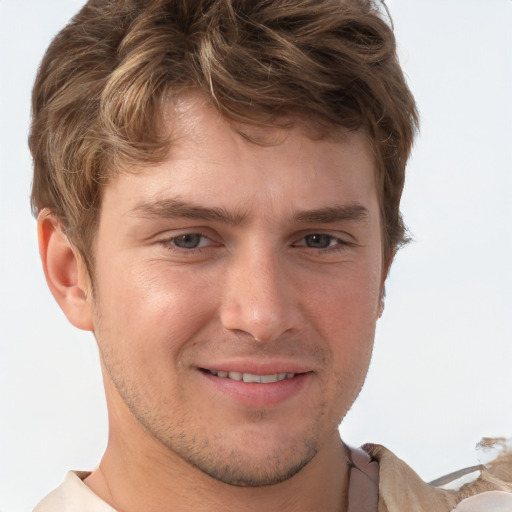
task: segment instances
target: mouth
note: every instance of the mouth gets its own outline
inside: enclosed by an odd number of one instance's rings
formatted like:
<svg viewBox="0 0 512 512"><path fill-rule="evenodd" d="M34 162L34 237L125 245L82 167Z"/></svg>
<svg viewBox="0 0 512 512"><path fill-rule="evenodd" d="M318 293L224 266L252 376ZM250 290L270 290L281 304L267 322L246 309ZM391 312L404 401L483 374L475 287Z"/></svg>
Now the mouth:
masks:
<svg viewBox="0 0 512 512"><path fill-rule="evenodd" d="M250 365L242 363L236 363L230 369L227 363L222 369L199 367L200 372L206 377L207 388L213 392L215 397L222 397L221 400L228 399L229 408L235 402L239 405L250 408L267 409L278 406L294 398L298 398L311 383L312 371L307 370L288 363L282 364L274 364L258 368L255 364Z"/></svg>
<svg viewBox="0 0 512 512"><path fill-rule="evenodd" d="M204 369L204 371L209 374L220 378L229 379L236 381L241 381L247 383L252 383L267 384L274 383L294 378L298 374L294 373L283 373L265 374L261 375L249 373L245 373L234 371L225 371Z"/></svg>

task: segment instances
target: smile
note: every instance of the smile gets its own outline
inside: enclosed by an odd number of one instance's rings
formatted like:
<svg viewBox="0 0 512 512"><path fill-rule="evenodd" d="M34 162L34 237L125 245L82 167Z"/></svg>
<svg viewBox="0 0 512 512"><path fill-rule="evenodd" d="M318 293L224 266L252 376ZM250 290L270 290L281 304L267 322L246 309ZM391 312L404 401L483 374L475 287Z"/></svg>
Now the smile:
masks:
<svg viewBox="0 0 512 512"><path fill-rule="evenodd" d="M263 384L279 382L284 380L293 378L297 375L294 373L280 373L264 375L259 375L248 373L244 373L233 371L229 372L225 371L205 370L210 374L221 378L225 378L237 381L242 381L248 383L263 383Z"/></svg>

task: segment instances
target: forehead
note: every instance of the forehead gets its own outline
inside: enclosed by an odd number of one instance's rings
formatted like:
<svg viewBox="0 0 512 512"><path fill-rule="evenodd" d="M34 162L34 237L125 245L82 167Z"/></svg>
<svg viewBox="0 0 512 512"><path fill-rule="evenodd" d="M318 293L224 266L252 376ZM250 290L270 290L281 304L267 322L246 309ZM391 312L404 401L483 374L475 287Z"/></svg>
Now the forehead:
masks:
<svg viewBox="0 0 512 512"><path fill-rule="evenodd" d="M318 201L322 206L375 196L375 165L370 143L362 132L337 131L328 137L320 137L315 127L299 121L286 128L264 127L230 122L200 97L184 97L170 104L162 116L162 128L170 143L166 160L154 166L133 166L114 178L106 188L104 200L115 194L117 202L130 203L133 209L135 202L164 199L169 196L179 196L180 200L191 200L213 206L221 203L227 207L262 208L275 213L277 204L285 205L290 209L302 209Z"/></svg>
<svg viewBox="0 0 512 512"><path fill-rule="evenodd" d="M290 139L292 144L297 142L297 138L308 139L311 144L317 142L317 147L324 146L339 147L339 143L346 143L350 144L358 139L366 139L367 147L371 148L370 139L363 128L359 130L353 130L340 125L335 125L319 118L317 114L302 112L293 113L277 118L270 118L250 113L244 121L230 119L221 114L211 103L209 99L198 93L181 94L169 102L161 114L161 118L164 136L170 136L171 141L178 142L182 141L189 142L207 143L213 138L225 136L228 132L231 137L249 142L260 148L278 146Z"/></svg>

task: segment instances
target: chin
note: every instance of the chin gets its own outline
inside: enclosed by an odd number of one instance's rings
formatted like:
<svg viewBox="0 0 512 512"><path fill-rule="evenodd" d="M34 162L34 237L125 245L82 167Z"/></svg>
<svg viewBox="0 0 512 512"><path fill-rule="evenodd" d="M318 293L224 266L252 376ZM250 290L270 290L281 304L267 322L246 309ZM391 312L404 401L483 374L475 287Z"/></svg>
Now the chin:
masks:
<svg viewBox="0 0 512 512"><path fill-rule="evenodd" d="M305 445L297 457L299 449L294 451L293 456L288 450L285 454L280 450L274 453L256 454L241 453L236 449L232 449L228 456L210 455L209 457L204 454L199 459L187 461L212 478L229 485L241 487L259 487L275 485L285 481L293 477L313 459L317 451Z"/></svg>

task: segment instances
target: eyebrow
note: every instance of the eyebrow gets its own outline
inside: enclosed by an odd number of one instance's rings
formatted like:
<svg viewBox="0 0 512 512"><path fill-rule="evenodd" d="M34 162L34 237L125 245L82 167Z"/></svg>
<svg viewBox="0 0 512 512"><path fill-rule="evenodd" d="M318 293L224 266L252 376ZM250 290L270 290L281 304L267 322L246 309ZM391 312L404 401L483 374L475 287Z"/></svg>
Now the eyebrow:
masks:
<svg viewBox="0 0 512 512"><path fill-rule="evenodd" d="M354 221L369 220L370 214L367 208L357 203L345 205L335 205L313 210L307 210L299 212L295 215L295 219L300 222L307 223L320 223L324 224L345 221Z"/></svg>
<svg viewBox="0 0 512 512"><path fill-rule="evenodd" d="M220 207L205 207L184 202L178 199L169 198L166 199L140 203L130 210L130 214L147 218L161 218L165 219L184 218L197 220L214 221L237 226L248 222L248 213L240 210L232 212ZM310 210L297 211L293 217L296 222L311 224L326 224L345 221L355 221L368 220L370 216L368 209L359 203L344 205L336 205Z"/></svg>
<svg viewBox="0 0 512 512"><path fill-rule="evenodd" d="M234 225L240 225L247 221L247 214L241 211L231 212L219 207L205 207L184 202L178 199L165 199L151 202L140 203L131 210L130 214L147 218L161 218L165 219L184 218L199 220L214 221Z"/></svg>

